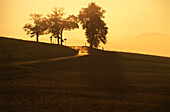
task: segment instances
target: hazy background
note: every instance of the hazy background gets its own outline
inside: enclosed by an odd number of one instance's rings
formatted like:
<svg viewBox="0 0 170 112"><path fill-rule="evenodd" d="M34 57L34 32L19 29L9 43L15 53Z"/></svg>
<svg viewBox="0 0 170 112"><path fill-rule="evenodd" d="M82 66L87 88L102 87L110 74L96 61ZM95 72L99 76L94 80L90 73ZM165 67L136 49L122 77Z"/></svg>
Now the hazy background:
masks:
<svg viewBox="0 0 170 112"><path fill-rule="evenodd" d="M35 38L31 38L24 32L22 28L23 28L24 24L29 23L29 17L30 13L41 13L45 15L51 12L54 7L64 7L67 15L72 14L78 15L80 8L87 7L89 2L94 2L106 10L105 19L104 19L108 27L109 27L108 42L105 46L101 44L104 48L108 50L112 50L143 53L165 56L170 57L170 0L0 0L0 15L1 13L0 22L0 36L7 36L7 37L23 39L28 40L35 40ZM69 31L64 31L64 38L67 38L67 45L85 45L86 39L83 31L80 26L80 29ZM40 36L40 42L49 42L49 34L44 36Z"/></svg>

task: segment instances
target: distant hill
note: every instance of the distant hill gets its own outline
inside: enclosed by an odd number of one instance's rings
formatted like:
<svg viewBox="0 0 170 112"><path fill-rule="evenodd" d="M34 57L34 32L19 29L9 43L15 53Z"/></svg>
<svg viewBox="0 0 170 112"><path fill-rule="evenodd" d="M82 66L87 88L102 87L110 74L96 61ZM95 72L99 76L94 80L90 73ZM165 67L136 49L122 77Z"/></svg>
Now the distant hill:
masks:
<svg viewBox="0 0 170 112"><path fill-rule="evenodd" d="M60 57L74 55L78 52L76 51L71 49L71 48L64 46L57 45L44 43L38 43L29 41L14 39L4 37L0 37L0 59L2 63L5 62L22 61L29 60L44 59L49 58Z"/></svg>
<svg viewBox="0 0 170 112"><path fill-rule="evenodd" d="M110 46L108 42L108 48L105 49L108 49L121 51L141 53L156 55L165 56L170 57L170 46L169 48L170 42L170 35L166 34L154 33L145 33L143 34L142 34L132 37L123 38L123 39L110 42Z"/></svg>

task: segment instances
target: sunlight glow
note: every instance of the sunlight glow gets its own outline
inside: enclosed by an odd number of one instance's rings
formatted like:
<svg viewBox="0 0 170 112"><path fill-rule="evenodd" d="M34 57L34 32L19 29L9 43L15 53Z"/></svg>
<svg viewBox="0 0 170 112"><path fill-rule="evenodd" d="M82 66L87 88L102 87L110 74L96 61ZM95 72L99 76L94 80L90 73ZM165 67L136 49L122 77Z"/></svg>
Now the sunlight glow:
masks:
<svg viewBox="0 0 170 112"><path fill-rule="evenodd" d="M108 27L109 27L108 42L106 45L100 44L107 50L116 50L134 52L140 52L144 53L161 55L166 56L170 56L170 38L170 0L0 0L0 11L1 15L0 22L1 25L0 30L0 36L5 36L9 37L35 41L37 38L31 38L23 31L23 27L25 23L30 23L29 16L32 13L41 13L45 15L52 12L53 7L64 7L67 15L72 14L77 15L80 9L88 6L88 3L92 2L96 2L96 4L102 7L106 12L104 21L106 22ZM86 41L84 33L80 25L80 28L72 31L64 31L63 37L67 39L67 45L72 46L81 46L85 45ZM41 42L49 42L49 35L39 37ZM140 37L140 42L137 38L141 35L146 33L151 36L143 35L143 37ZM146 49L146 44L147 40L145 39L149 39L149 43ZM158 37L159 35L159 39L154 39ZM165 34L167 36L161 36ZM159 52L157 49L155 48L159 48ZM153 34L152 37L150 34Z"/></svg>

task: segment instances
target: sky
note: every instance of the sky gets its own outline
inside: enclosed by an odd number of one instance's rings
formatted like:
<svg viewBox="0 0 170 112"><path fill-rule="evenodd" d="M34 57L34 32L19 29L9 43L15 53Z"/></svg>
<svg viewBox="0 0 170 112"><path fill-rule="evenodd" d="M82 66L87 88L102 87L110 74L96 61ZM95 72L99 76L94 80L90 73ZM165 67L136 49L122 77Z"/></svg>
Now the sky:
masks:
<svg viewBox="0 0 170 112"><path fill-rule="evenodd" d="M107 50L112 50L121 51L142 53L155 55L166 56L170 57L170 0L0 0L0 15L1 13L0 22L0 36L4 36L9 37L35 41L36 38L32 38L24 32L23 27L26 23L31 23L29 15L32 13L37 13L45 15L51 13L54 7L64 7L66 15L75 14L73 15L78 15L79 11L83 8L87 7L89 3L94 2L98 5L102 7L106 12L104 20L109 28L109 32L107 36L108 41L106 45L101 44L101 47L103 47ZM69 31L64 31L63 37L68 39L66 45L85 45L86 41L84 33L80 25L80 28L75 30ZM49 35L39 37L41 42L49 42Z"/></svg>

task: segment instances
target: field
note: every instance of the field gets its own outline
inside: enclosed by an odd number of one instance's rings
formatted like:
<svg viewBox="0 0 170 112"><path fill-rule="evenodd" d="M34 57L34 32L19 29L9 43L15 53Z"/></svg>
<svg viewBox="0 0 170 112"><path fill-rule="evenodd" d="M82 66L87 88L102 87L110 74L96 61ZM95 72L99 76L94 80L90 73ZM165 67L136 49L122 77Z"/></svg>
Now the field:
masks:
<svg viewBox="0 0 170 112"><path fill-rule="evenodd" d="M65 46L61 46L52 44L39 43L28 41L19 40L8 38L0 37L0 64L4 63L8 63L13 62L33 60L44 59L59 57L74 55L78 52L73 50Z"/></svg>
<svg viewBox="0 0 170 112"><path fill-rule="evenodd" d="M89 55L71 59L54 61L52 62L46 62L31 64L21 65L1 66L0 83L0 110L3 112L70 112L170 112L170 58L146 55L129 53L104 51L87 48L89 51ZM35 52L44 54L44 52L48 52L50 56L45 56L40 59L55 57L55 53L50 53L51 51L45 46L51 46L56 47L56 56L61 55L58 57L72 55L76 54L76 51L66 47L54 45L49 45L43 44L43 49L37 49ZM17 61L21 61L25 59L23 52L32 51L27 55L31 57L25 60L35 59L39 59L39 55L34 55L34 49L30 50L29 48L25 49L27 42L23 42L23 46L24 50L20 50L22 57L15 60L13 55L8 57L8 53L7 58ZM4 61L0 64L11 63L8 61ZM3 44L9 42L8 38ZM18 49L21 47L14 47L14 49ZM38 43L34 43L36 47ZM64 49L60 53L61 49Z"/></svg>

